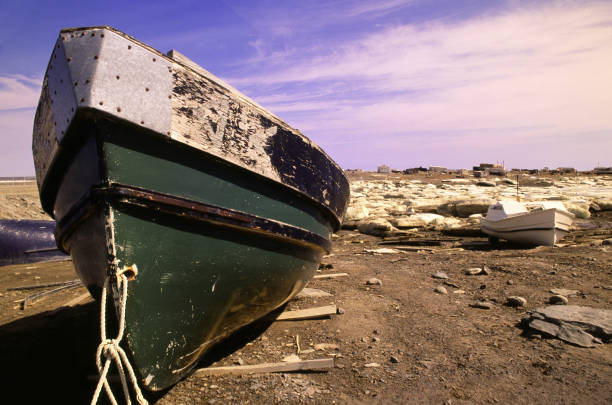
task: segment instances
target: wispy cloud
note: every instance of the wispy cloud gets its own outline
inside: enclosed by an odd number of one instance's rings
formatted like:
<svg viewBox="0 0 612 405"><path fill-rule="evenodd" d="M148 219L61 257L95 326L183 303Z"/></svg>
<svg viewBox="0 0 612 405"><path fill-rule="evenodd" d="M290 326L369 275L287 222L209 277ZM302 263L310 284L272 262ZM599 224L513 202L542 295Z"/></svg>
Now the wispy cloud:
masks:
<svg viewBox="0 0 612 405"><path fill-rule="evenodd" d="M32 108L36 106L40 95L42 79L38 78L32 78L21 75L0 75L0 110L10 110L28 108Z"/></svg>
<svg viewBox="0 0 612 405"><path fill-rule="evenodd" d="M392 12L415 2L414 0L386 0L384 1L368 2L362 3L358 2L350 6L346 14L349 16L360 16L358 15L378 16Z"/></svg>
<svg viewBox="0 0 612 405"><path fill-rule="evenodd" d="M282 112L284 117L322 144L345 142L370 136L379 140L380 136L425 133L432 131L446 132L443 143L451 144L490 143L489 154L502 147L499 142L529 142L533 137L553 143L560 134L578 136L609 131L609 139L596 138L612 151L612 114L608 113L612 102L612 78L608 68L612 65L612 4L608 2L549 2L542 5L519 6L461 21L398 25L387 27L326 49L307 49L287 56L283 66L255 64L249 66L249 73L227 80L273 111ZM410 148L388 149L389 154L404 153ZM473 128L491 128L486 135ZM567 153L572 149L565 136Z"/></svg>

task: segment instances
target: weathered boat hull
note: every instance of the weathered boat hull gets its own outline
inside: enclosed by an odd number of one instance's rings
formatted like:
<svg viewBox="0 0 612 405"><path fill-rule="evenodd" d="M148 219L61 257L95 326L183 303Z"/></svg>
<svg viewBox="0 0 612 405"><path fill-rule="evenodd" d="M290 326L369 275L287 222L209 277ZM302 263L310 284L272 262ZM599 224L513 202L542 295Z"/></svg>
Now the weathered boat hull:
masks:
<svg viewBox="0 0 612 405"><path fill-rule="evenodd" d="M123 265L138 265L138 277L129 283L126 319L126 344L141 385L150 390L164 389L179 380L195 365L200 355L218 340L284 304L303 288L330 247L329 234L339 226L348 200L348 183L341 170L317 147L298 132L208 74L167 57L118 32L105 28L62 31L45 79L35 125L33 145L42 206L57 219L56 238L58 245L72 256L77 273L95 297L99 295L105 279ZM173 70L166 107L136 112L137 103L107 91L102 105L96 98L104 89L106 64L88 67L88 58L109 59L108 51L131 52L138 48L136 64L155 59ZM230 106L226 115L217 117L215 128L225 127L220 143L202 122L211 118L193 113L201 105L218 112ZM143 88L164 72L159 72L139 80ZM88 49L93 39L105 38L95 51ZM84 83L91 87L87 94L74 90ZM90 79L73 80L89 68ZM64 106L65 99L77 100L70 111ZM79 84L61 88L66 77ZM107 103L117 105L124 100L126 107L106 108ZM176 112L188 104L192 113ZM177 97L183 107L172 106ZM75 40L84 39L81 49ZM116 75L119 82L126 72ZM191 113L191 121L182 119Z"/></svg>
<svg viewBox="0 0 612 405"><path fill-rule="evenodd" d="M540 210L495 221L488 220L485 218L481 219L481 229L486 234L513 242L528 245L544 245L551 246L560 241L569 231L573 219L573 215L565 211L554 208L549 209Z"/></svg>

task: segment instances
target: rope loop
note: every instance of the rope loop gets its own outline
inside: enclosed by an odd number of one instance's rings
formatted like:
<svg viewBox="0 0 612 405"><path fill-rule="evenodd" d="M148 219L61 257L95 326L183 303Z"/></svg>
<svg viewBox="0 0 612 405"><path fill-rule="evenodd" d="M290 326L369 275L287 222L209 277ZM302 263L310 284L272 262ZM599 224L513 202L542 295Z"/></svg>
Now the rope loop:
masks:
<svg viewBox="0 0 612 405"><path fill-rule="evenodd" d="M96 352L96 364L100 377L91 402L92 405L97 403L102 388L103 386L110 400L113 405L118 405L118 404L107 380L108 371L112 362L114 362L120 376L124 394L127 404L131 405L128 382L126 378L126 370L133 388L136 394L136 398L139 404L144 405L148 404L139 387L134 371L124 350L120 347L120 343L123 337L125 326L125 314L127 302L128 280L134 280L139 271L134 263L132 266L125 266L121 269L117 270L114 276L117 289L121 294L119 298L120 307L119 322L119 330L115 339L108 339L106 335L106 298L111 276L107 277L102 290L100 323L101 341ZM104 365L102 365L102 359L103 355L105 359Z"/></svg>

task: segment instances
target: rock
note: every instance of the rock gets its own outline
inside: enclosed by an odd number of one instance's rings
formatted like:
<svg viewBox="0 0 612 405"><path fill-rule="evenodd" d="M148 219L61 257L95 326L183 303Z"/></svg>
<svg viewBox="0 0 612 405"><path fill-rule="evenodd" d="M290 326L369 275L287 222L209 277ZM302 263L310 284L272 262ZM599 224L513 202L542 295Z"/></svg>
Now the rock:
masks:
<svg viewBox="0 0 612 405"><path fill-rule="evenodd" d="M506 301L506 305L508 306L515 307L524 307L528 301L524 298L519 296L509 296Z"/></svg>
<svg viewBox="0 0 612 405"><path fill-rule="evenodd" d="M366 285L382 285L382 281L380 279L376 278L371 278L366 281Z"/></svg>
<svg viewBox="0 0 612 405"><path fill-rule="evenodd" d="M443 272L437 272L432 275L432 278L439 279L443 279L445 280L449 278L447 274Z"/></svg>
<svg viewBox="0 0 612 405"><path fill-rule="evenodd" d="M369 211L367 207L363 205L350 205L348 208L344 217L344 221L359 221L368 218L369 214Z"/></svg>
<svg viewBox="0 0 612 405"><path fill-rule="evenodd" d="M490 275L491 273L491 271L487 266L483 265L481 271L480 275L481 274L486 275Z"/></svg>
<svg viewBox="0 0 612 405"><path fill-rule="evenodd" d="M441 286L437 286L434 290L434 292L441 294L445 294L444 295L448 294L448 293L445 287Z"/></svg>
<svg viewBox="0 0 612 405"><path fill-rule="evenodd" d="M560 289L550 289L550 291L552 294L565 296L566 297L576 296L580 293L578 290Z"/></svg>
<svg viewBox="0 0 612 405"><path fill-rule="evenodd" d="M400 218L393 220L394 225L398 228L402 229L423 227L436 220L445 219L441 215L428 213L418 213L409 216Z"/></svg>
<svg viewBox="0 0 612 405"><path fill-rule="evenodd" d="M470 307L482 309L487 309L487 310L492 308L492 304L489 303L485 301L480 301L470 304Z"/></svg>
<svg viewBox="0 0 612 405"><path fill-rule="evenodd" d="M378 363L372 362L374 363L368 363L364 365L364 367L369 368L375 368L380 367L380 364Z"/></svg>
<svg viewBox="0 0 612 405"><path fill-rule="evenodd" d="M589 209L589 203L579 202L566 202L565 205L566 209L577 217L575 218L584 219L588 219L591 215Z"/></svg>
<svg viewBox="0 0 612 405"><path fill-rule="evenodd" d="M605 211L612 211L612 198L602 199L604 198L600 199L596 199L594 202L599 206L600 210Z"/></svg>
<svg viewBox="0 0 612 405"><path fill-rule="evenodd" d="M455 201L455 209L458 217L469 217L475 214L485 214L491 204L495 203L495 201L491 199L485 199L481 198L479 199L475 199L464 201ZM492 185L495 186L495 184Z"/></svg>
<svg viewBox="0 0 612 405"><path fill-rule="evenodd" d="M443 218L436 219L429 224L435 225L436 230L442 230L459 228L463 226L465 222L458 218L450 217L441 217Z"/></svg>
<svg viewBox="0 0 612 405"><path fill-rule="evenodd" d="M444 216L455 216L457 215L455 203L453 202L449 202L442 204L437 207L436 210L437 213Z"/></svg>
<svg viewBox="0 0 612 405"><path fill-rule="evenodd" d="M393 356L390 356L390 362L392 363L396 363L396 364L400 362L399 358L395 356L391 355Z"/></svg>
<svg viewBox="0 0 612 405"><path fill-rule="evenodd" d="M509 279L510 280L507 280L506 284L508 285L512 285L514 284L513 280Z"/></svg>
<svg viewBox="0 0 612 405"><path fill-rule="evenodd" d="M561 295L554 295L549 298L549 302L550 304L559 305L566 305L568 304L568 300L565 296Z"/></svg>
<svg viewBox="0 0 612 405"><path fill-rule="evenodd" d="M366 234L376 236L383 236L387 233L393 231L394 229L393 225L386 220L381 218L370 221L361 222L358 227L359 233Z"/></svg>
<svg viewBox="0 0 612 405"><path fill-rule="evenodd" d="M481 274L482 270L481 268L472 268L465 270L465 274L468 275L477 275Z"/></svg>
<svg viewBox="0 0 612 405"><path fill-rule="evenodd" d="M460 286L456 284L449 281L445 281L444 284L451 287L456 288L460 288Z"/></svg>
<svg viewBox="0 0 612 405"><path fill-rule="evenodd" d="M606 239L602 241L602 245L612 245L612 238L607 238L609 239Z"/></svg>
<svg viewBox="0 0 612 405"><path fill-rule="evenodd" d="M337 309L337 314L341 314L339 315L345 314L345 310L343 308L339 307Z"/></svg>
<svg viewBox="0 0 612 405"><path fill-rule="evenodd" d="M494 182L482 180L481 180L476 183L477 186L486 187L496 187L496 183Z"/></svg>
<svg viewBox="0 0 612 405"><path fill-rule="evenodd" d="M464 294L467 292L464 290L457 290L453 291L453 294Z"/></svg>
<svg viewBox="0 0 612 405"><path fill-rule="evenodd" d="M574 305L566 305L562 306L554 305L536 309L525 316L521 322L524 328L535 330L560 339L566 342L583 347L593 347L603 342L609 342L612 338L612 310L601 309Z"/></svg>

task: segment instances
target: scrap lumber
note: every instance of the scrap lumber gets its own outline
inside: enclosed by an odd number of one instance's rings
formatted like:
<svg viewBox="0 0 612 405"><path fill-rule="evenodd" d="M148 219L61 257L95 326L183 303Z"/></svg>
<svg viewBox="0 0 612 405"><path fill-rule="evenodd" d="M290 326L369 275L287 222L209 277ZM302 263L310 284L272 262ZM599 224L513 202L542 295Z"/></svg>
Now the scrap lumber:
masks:
<svg viewBox="0 0 612 405"><path fill-rule="evenodd" d="M337 314L337 309L336 305L330 305L328 306L324 306L305 309L300 310L286 311L277 316L276 317L274 313L267 317L266 316L267 320L283 321L300 320L310 319L324 317L333 315Z"/></svg>
<svg viewBox="0 0 612 405"><path fill-rule="evenodd" d="M348 276L348 273L333 273L331 274L319 274L314 276L313 279L330 279L340 277L344 277Z"/></svg>
<svg viewBox="0 0 612 405"><path fill-rule="evenodd" d="M65 307L71 307L80 304L90 298L91 296L89 292L86 292L74 298L62 305Z"/></svg>
<svg viewBox="0 0 612 405"><path fill-rule="evenodd" d="M254 365L230 366L212 367L198 369L193 373L198 376L224 375L233 374L275 373L276 372L289 372L305 370L320 370L334 368L334 358L322 358L324 359L304 360L288 362L269 363L265 363Z"/></svg>
<svg viewBox="0 0 612 405"><path fill-rule="evenodd" d="M62 281L58 282L54 282L43 284L28 285L24 286L14 287L7 288L7 291L14 291L27 290L43 288L61 286L71 285L78 284L82 284L79 279L74 279L76 280Z"/></svg>
<svg viewBox="0 0 612 405"><path fill-rule="evenodd" d="M61 286L51 290L39 293L34 294L27 297L21 302L21 309L24 310L26 306L46 297L53 295L66 290L74 288L81 287L82 285L80 282L81 281Z"/></svg>

